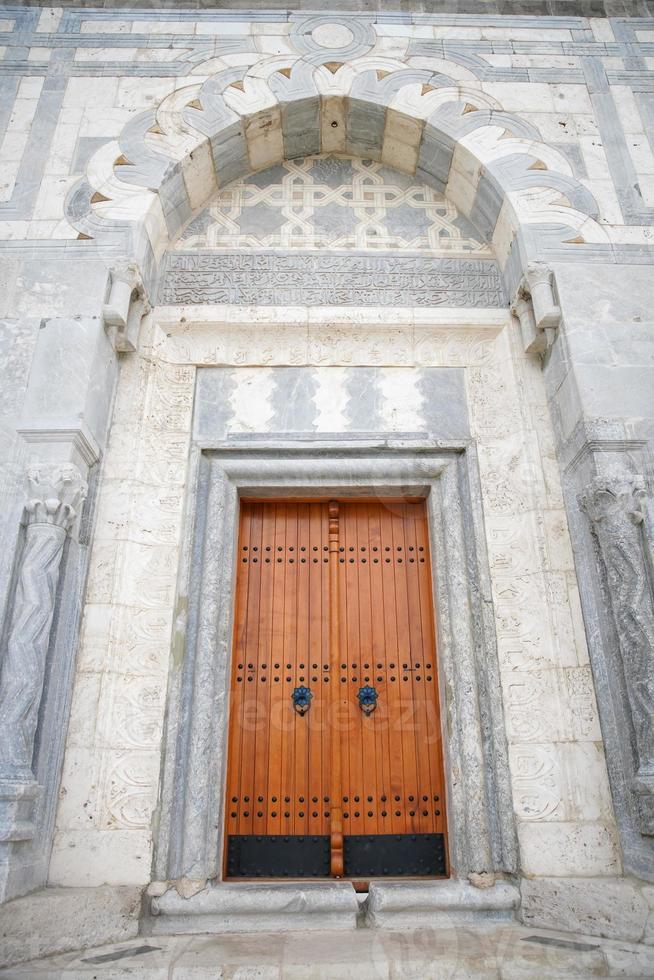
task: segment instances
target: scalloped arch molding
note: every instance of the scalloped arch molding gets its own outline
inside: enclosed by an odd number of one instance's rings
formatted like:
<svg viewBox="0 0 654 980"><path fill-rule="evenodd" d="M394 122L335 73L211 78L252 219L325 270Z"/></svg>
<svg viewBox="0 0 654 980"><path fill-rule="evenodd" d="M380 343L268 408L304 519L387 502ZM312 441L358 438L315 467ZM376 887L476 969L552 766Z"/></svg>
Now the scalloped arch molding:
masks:
<svg viewBox="0 0 654 980"><path fill-rule="evenodd" d="M327 62L307 54L294 60L288 56L265 57L252 66L224 69L197 84L176 90L155 109L135 116L125 127L119 140L106 143L91 159L86 176L72 189L67 201L67 217L80 234L102 244L121 243L121 250L140 264L146 283L153 282L161 256L192 217L219 189L235 179L279 164L282 160L323 153L334 153L373 159L424 181L446 195L493 247L509 291L516 285L526 264L547 248L609 241L598 220L598 207L591 193L574 177L564 155L543 142L534 126L517 115L504 112L496 100L477 88L462 66L441 61L433 68L409 68L402 61L370 56Z"/></svg>

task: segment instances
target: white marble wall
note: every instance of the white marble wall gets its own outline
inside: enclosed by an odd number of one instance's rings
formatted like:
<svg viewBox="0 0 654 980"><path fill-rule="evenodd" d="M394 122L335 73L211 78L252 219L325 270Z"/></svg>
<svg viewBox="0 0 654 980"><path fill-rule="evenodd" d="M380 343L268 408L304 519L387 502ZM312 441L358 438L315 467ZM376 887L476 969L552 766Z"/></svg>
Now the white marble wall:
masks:
<svg viewBox="0 0 654 980"><path fill-rule="evenodd" d="M539 363L522 353L515 323L500 311L427 316L424 311L329 310L331 344L312 344L311 335L325 330L326 313L304 310L203 309L194 323L190 309L166 308L147 318L139 352L125 356L102 482L50 878L51 884L84 885L145 883L149 880L169 661L180 652L171 641L184 617L175 604L179 546L185 530L183 506L191 432L195 365L236 364L257 388L257 397L233 395L234 429L266 431L266 376L272 363L320 367L316 399L327 431L338 430L342 365L384 367L393 379L392 401L411 415L413 366L464 367L473 433L478 446L514 798L525 875L611 875L620 872L620 861L566 521ZM399 359L397 337L404 338Z"/></svg>
<svg viewBox="0 0 654 980"><path fill-rule="evenodd" d="M65 242L78 238L78 229L64 217L66 196L83 173L97 194L93 202L94 215L118 218L150 212L146 224L154 245L163 218L144 189L122 180L119 139L126 125L143 110L157 110L157 123L147 134L146 146L181 160L194 146L198 149L184 161L184 179L193 208L205 201L216 184L208 147L182 122L182 110L196 101L203 81L221 72L247 72L245 81L229 85L226 98L229 107L253 120L247 125L252 168L260 169L281 161L280 108L268 87L275 74L297 64L304 55L326 52L336 67L315 69L315 83L335 121L344 116L350 82L367 72L383 76L402 69L433 72L451 81L448 87L407 85L391 98L383 163L410 173L415 170L417 144L424 119L445 101L463 101L470 110L514 113L537 128L543 143L514 134L509 145L502 128L464 137L454 156L448 197L468 214L482 167L513 151L538 157L537 168L576 178L600 204L598 221L588 221L556 189L515 187L503 210L515 209L526 220L548 220L553 208L589 242L629 246L652 244L651 210L654 206L654 155L648 133L652 121L647 75L651 68L646 47L652 34L635 21L563 16L539 23L537 18L430 15L343 15L342 25L326 16L305 32L301 14L243 17L207 11L153 12L122 10L67 11L44 7L34 24L10 10L0 21L0 44L17 53L18 86L8 97L8 118L0 149L0 201L11 205L16 187L30 189L26 199L0 215L0 240ZM325 118L324 152L343 152L344 127L332 129ZM510 233L505 213L494 238L499 257ZM354 34L357 41L348 48L343 39ZM66 78L64 85L49 84L55 76ZM263 116L271 133L261 136Z"/></svg>
<svg viewBox="0 0 654 980"><path fill-rule="evenodd" d="M192 408L194 368L150 360L146 349L124 361L105 464L88 583L58 822L58 830L51 865L51 882L81 885L142 883L150 879L153 813L156 803L174 601Z"/></svg>

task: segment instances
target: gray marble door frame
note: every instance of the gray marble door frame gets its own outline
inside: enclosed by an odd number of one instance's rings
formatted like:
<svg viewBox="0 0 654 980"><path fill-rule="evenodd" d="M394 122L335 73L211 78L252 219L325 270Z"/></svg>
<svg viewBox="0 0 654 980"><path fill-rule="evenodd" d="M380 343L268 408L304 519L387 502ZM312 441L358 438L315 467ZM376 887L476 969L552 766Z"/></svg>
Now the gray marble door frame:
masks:
<svg viewBox="0 0 654 980"><path fill-rule="evenodd" d="M421 441L357 440L355 444L314 441L295 445L245 442L193 448L185 552L180 573L177 632L169 699L167 737L154 876L158 880L221 878L223 813L238 509L240 497L405 495L426 497L431 535L434 589L438 627L439 665L451 867L456 877L517 871L518 862L501 694L475 448L471 443L447 444Z"/></svg>

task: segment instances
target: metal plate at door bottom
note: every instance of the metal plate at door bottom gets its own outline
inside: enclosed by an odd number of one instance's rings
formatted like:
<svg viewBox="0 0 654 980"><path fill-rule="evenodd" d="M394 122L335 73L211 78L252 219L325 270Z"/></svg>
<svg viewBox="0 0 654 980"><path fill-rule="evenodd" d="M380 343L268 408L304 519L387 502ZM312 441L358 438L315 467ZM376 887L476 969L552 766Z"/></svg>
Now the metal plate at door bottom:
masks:
<svg viewBox="0 0 654 980"><path fill-rule="evenodd" d="M304 878L330 877L330 837L309 835L303 836L281 835L228 836L227 877Z"/></svg>
<svg viewBox="0 0 654 980"><path fill-rule="evenodd" d="M363 835L345 836L344 841L344 852L345 874L348 878L394 877L403 876L446 876L445 842L443 834L408 834L390 835Z"/></svg>

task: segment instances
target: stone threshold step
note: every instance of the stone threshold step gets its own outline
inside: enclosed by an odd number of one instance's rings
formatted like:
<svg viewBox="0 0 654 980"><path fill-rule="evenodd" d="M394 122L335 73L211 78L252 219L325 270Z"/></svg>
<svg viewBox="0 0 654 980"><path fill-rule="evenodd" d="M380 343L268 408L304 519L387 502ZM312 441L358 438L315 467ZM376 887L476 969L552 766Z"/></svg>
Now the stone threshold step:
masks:
<svg viewBox="0 0 654 980"><path fill-rule="evenodd" d="M519 889L507 881L500 881L490 888L478 889L466 882L451 879L444 881L371 883L367 897L362 901L350 882L321 882L265 884L208 883L202 890L189 897L182 897L173 886L150 901L150 914L140 923L143 935L294 931L301 930L352 930L362 926L373 928L433 927L453 922L496 921L512 919L520 900Z"/></svg>

